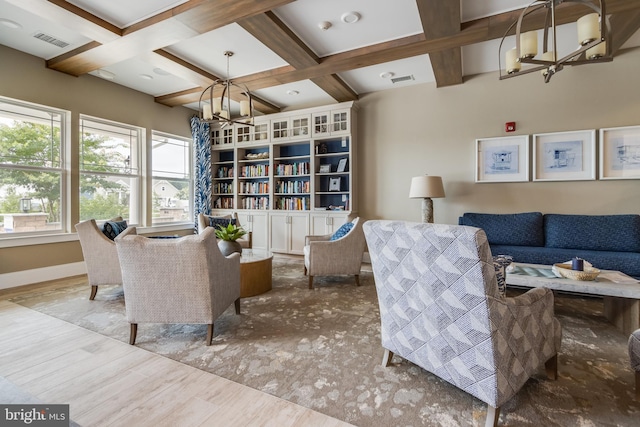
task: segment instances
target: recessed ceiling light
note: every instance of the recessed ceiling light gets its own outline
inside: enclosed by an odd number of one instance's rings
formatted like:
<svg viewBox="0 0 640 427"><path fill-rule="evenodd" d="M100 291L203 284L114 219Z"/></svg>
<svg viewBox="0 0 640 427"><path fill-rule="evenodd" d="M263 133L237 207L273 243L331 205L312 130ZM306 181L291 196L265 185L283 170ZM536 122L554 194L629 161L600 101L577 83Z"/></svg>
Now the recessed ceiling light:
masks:
<svg viewBox="0 0 640 427"><path fill-rule="evenodd" d="M319 23L318 22L318 26L321 30L325 31L329 29L332 25L331 22L327 21L323 21Z"/></svg>
<svg viewBox="0 0 640 427"><path fill-rule="evenodd" d="M380 74L380 78L384 79L388 79L394 76L395 74L392 72L383 72Z"/></svg>
<svg viewBox="0 0 640 427"><path fill-rule="evenodd" d="M299 91L295 90L287 90L286 94L287 93L289 95L294 96L299 94Z"/></svg>
<svg viewBox="0 0 640 427"><path fill-rule="evenodd" d="M117 75L109 71L101 69L99 69L98 71L97 69L97 74L101 77L108 80L112 80L115 79L116 76Z"/></svg>
<svg viewBox="0 0 640 427"><path fill-rule="evenodd" d="M345 12L341 17L342 22L350 24L358 22L360 20L361 16L358 12Z"/></svg>
<svg viewBox="0 0 640 427"><path fill-rule="evenodd" d="M146 80L151 80L154 78L151 75L147 74L140 74L140 76L139 77Z"/></svg>
<svg viewBox="0 0 640 427"><path fill-rule="evenodd" d="M165 76L170 74L169 72L161 68L154 68L153 71L155 74Z"/></svg>
<svg viewBox="0 0 640 427"><path fill-rule="evenodd" d="M14 21L8 19L0 18L0 24L12 29L21 29L22 27L22 25Z"/></svg>

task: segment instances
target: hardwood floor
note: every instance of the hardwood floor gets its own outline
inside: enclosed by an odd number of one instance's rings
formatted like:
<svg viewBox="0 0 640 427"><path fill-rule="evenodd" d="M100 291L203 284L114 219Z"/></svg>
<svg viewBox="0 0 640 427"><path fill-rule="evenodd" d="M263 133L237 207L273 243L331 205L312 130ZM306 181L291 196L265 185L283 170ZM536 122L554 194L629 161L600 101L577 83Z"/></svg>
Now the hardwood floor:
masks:
<svg viewBox="0 0 640 427"><path fill-rule="evenodd" d="M5 300L0 300L0 376L20 389L20 395L29 396L43 403L69 403L72 420L82 426L279 426L349 426L349 424L256 390L87 330Z"/></svg>

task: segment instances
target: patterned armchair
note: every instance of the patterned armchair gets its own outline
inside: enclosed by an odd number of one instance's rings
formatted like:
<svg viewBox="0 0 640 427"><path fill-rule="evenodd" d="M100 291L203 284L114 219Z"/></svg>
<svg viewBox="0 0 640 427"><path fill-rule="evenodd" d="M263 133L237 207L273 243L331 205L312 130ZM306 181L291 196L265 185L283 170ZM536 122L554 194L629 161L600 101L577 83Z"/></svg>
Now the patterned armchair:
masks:
<svg viewBox="0 0 640 427"><path fill-rule="evenodd" d="M309 276L309 289L313 289L313 276L354 275L357 287L359 284L359 277L365 246L365 240L363 232L361 219L357 217L352 222L353 226L344 236L338 237L335 233L332 241L332 235L315 235L305 236L304 259L304 274Z"/></svg>
<svg viewBox="0 0 640 427"><path fill-rule="evenodd" d="M640 401L640 329L637 329L630 335L628 343L628 347L631 367L635 372L635 392L636 400Z"/></svg>
<svg viewBox="0 0 640 427"><path fill-rule="evenodd" d="M201 234L172 239L155 239L137 235L135 227L129 227L114 239L121 262L126 314L127 320L131 324L130 335L130 344L135 345L138 323L171 323L208 324L207 345L211 345L214 329L214 321L234 302L236 314L240 314L240 254L235 253L226 258L222 255L217 245L214 230L209 227Z"/></svg>
<svg viewBox="0 0 640 427"><path fill-rule="evenodd" d="M90 300L94 300L99 286L106 285L122 285L122 279L119 261L115 244L113 240L109 239L97 225L95 219L89 219L81 222L75 225L87 270L88 280L91 287ZM122 218L114 218L114 220L122 221Z"/></svg>
<svg viewBox="0 0 640 427"><path fill-rule="evenodd" d="M228 224L227 220L235 220L235 225L241 226L239 222L238 217L236 212L230 215L220 216L214 217L202 214L203 213L198 214L198 233L201 234L206 228L210 226L215 227L216 224L212 224L212 218L221 224L224 225ZM248 233L236 241L244 248L249 249L253 248L252 247L252 232L245 229Z"/></svg>
<svg viewBox="0 0 640 427"><path fill-rule="evenodd" d="M394 353L433 373L488 404L486 426L497 425L500 407L518 392L527 380L544 364L550 378L557 379L557 356L561 341L561 327L554 315L552 290L541 288L533 289L515 298L504 298L499 293L490 250L484 231L474 227L375 220L364 223L364 231L369 249L380 306L382 345L385 349L383 365L388 366Z"/></svg>

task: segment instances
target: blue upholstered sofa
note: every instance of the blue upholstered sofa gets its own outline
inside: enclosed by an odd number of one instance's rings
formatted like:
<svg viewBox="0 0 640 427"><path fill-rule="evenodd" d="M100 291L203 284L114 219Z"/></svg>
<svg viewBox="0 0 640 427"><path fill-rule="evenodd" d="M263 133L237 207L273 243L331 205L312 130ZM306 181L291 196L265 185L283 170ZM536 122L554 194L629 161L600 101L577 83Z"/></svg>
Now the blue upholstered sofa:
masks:
<svg viewBox="0 0 640 427"><path fill-rule="evenodd" d="M459 219L459 224L481 228L487 235L492 254L502 254L511 255L515 262L542 264L550 264L567 261L576 256L586 260L598 269L617 270L640 279L640 215L585 215L543 214L538 212L503 214L466 213Z"/></svg>

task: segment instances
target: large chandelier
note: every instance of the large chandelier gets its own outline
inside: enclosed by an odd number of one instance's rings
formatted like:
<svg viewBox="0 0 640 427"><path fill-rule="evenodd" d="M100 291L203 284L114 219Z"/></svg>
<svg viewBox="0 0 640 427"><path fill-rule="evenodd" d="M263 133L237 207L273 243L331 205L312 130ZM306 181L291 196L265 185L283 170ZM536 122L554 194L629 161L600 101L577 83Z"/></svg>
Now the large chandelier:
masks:
<svg viewBox="0 0 640 427"><path fill-rule="evenodd" d="M540 71L546 84L554 74L562 70L565 65L580 65L600 62L611 61L610 44L606 42L610 37L610 27L607 21L604 0L535 0L524 9L517 20L508 29L502 39L499 49L499 58L500 80L534 72ZM585 15L577 20L578 45L577 49L561 58L558 57L558 42L556 32L556 8L563 3L577 3L590 8L593 12ZM530 14L544 8L546 11L542 38L543 44L542 53L538 56L538 38L537 31L530 31L522 33L523 23ZM504 52L505 66L501 63L503 56L503 43L515 25L516 46ZM522 68L520 64L533 64L531 67Z"/></svg>
<svg viewBox="0 0 640 427"><path fill-rule="evenodd" d="M218 125L222 127L236 123L253 126L253 102L251 94L247 87L233 83L229 77L229 59L234 53L230 51L225 51L224 54L227 58L227 76L226 80L218 79L211 85L204 90L200 96L198 109L200 121ZM232 115L231 106L232 91L234 96L242 98L239 102L240 106L239 116Z"/></svg>

